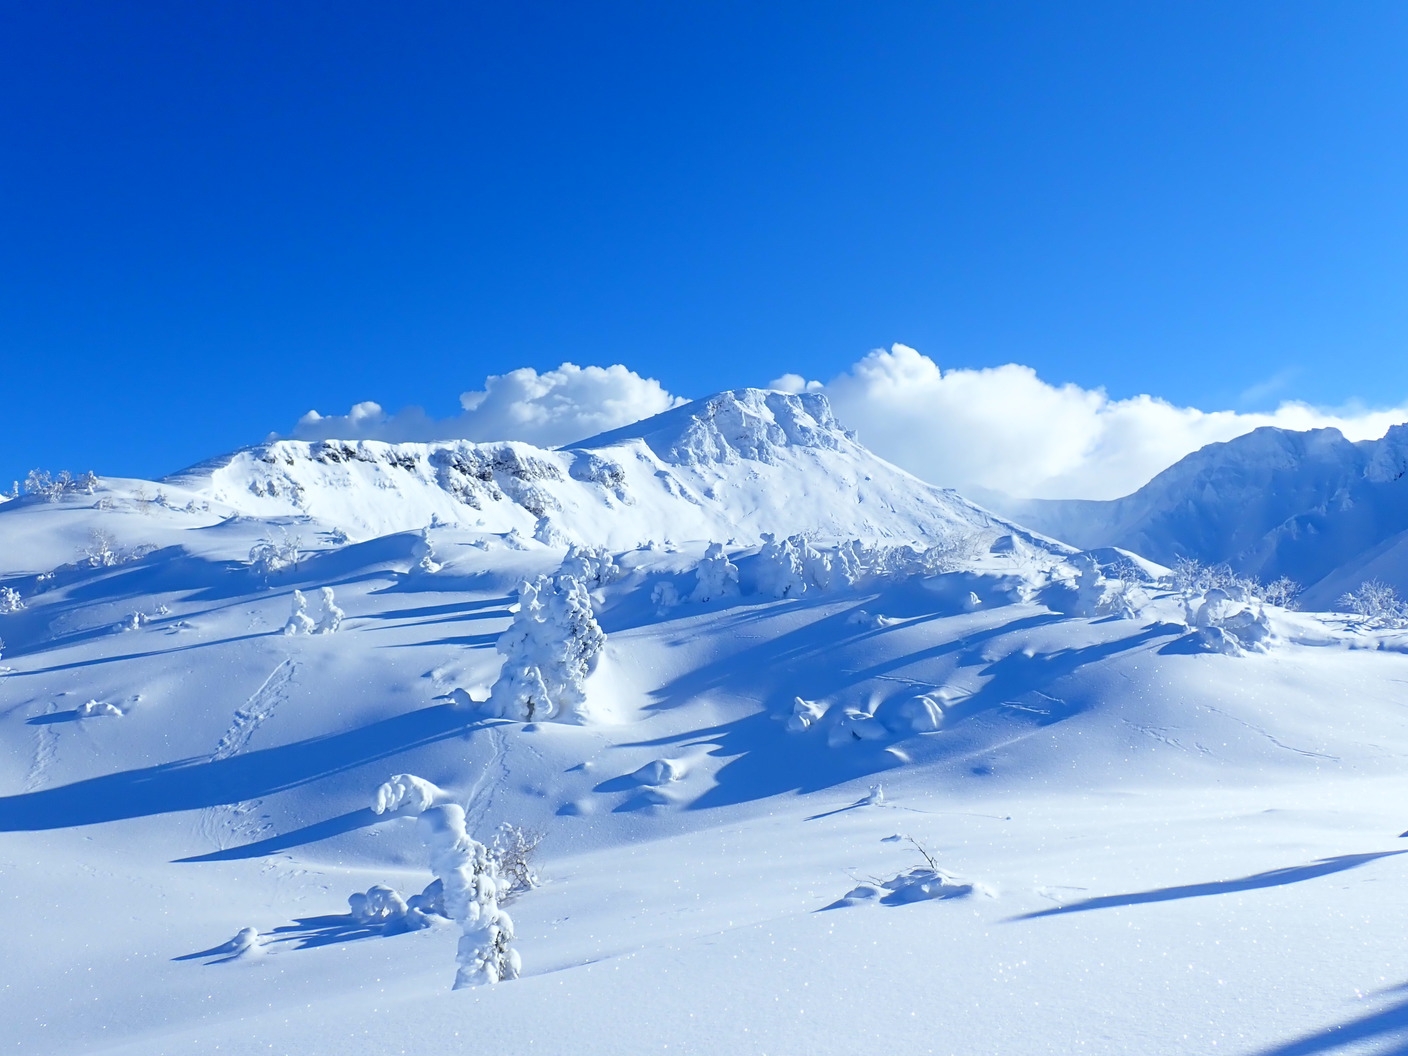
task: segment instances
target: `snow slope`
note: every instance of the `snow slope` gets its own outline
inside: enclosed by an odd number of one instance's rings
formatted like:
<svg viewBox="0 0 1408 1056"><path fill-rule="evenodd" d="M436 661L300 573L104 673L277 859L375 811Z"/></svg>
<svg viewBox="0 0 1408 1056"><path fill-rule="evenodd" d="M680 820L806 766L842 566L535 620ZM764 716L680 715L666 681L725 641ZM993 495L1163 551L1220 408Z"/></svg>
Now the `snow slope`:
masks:
<svg viewBox="0 0 1408 1056"><path fill-rule="evenodd" d="M19 592L24 607L0 616L0 896L9 908L0 981L2 1041L14 1053L740 1053L1394 1053L1408 1041L1405 867L1408 633L1368 630L1342 617L1266 610L1271 640L1224 654L1186 621L1198 600L1170 596L1121 553L1082 555L1011 532L961 501L871 461L814 403L745 392L559 453L499 445L423 445L420 468L381 459L320 462L306 445L272 464L250 454L166 482L104 481L96 492L0 507L0 585ZM557 569L567 548L529 538L537 517L510 495L512 472L490 466L474 512L436 481L433 451L506 452L558 466L563 479L527 478L559 501L564 533L664 533L650 545L617 547L620 574L592 591L606 651L587 683L589 722L519 724L484 713L521 579ZM412 773L443 790L482 840L506 820L541 831L540 886L511 903L524 977L496 985L453 991L458 930L446 920L414 932L354 918L348 897L384 883L409 896L430 881L427 851L412 817L372 810L382 783ZM740 592L688 601L706 542L732 523ZM812 531L802 586L775 597L762 532ZM284 634L295 588L312 598L325 586L347 614L336 634ZM890 545L954 523L980 528L984 545L925 557ZM618 462L631 504L567 484L583 454ZM827 533L866 524L853 573L824 575ZM257 567L249 552L298 535L297 564ZM829 474L867 472L882 501L865 502ZM674 496L661 471L702 505Z"/></svg>
<svg viewBox="0 0 1408 1056"><path fill-rule="evenodd" d="M1110 501L1064 500L1003 500L995 495L984 500L1036 529L1083 547L1119 545L1167 565L1184 555L1209 563L1229 563L1239 572L1269 580L1285 575L1304 585L1309 606L1328 606L1343 592L1374 576L1408 592L1408 553L1401 534L1408 530L1408 425L1399 425L1377 441L1349 442L1335 428L1298 432L1266 427L1225 443L1212 444L1188 456L1130 496Z"/></svg>

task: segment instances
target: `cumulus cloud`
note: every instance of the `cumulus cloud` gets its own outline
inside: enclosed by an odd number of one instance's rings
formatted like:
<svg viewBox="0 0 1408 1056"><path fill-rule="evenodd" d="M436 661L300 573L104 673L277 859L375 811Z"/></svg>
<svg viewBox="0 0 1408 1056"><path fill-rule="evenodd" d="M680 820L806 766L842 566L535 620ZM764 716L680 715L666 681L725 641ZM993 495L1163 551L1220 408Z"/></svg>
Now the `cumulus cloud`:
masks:
<svg viewBox="0 0 1408 1056"><path fill-rule="evenodd" d="M685 402L667 393L657 380L643 377L621 365L580 367L569 362L541 374L529 367L486 378L483 390L460 394L461 414L439 420L414 407L390 415L376 402L357 403L346 415L323 415L311 410L299 421L292 434L295 439L373 439L397 442L460 439L480 441L521 440L543 447L555 447L636 422Z"/></svg>
<svg viewBox="0 0 1408 1056"><path fill-rule="evenodd" d="M931 358L898 343L889 350L874 350L837 378L823 384L789 373L772 384L787 391L824 391L841 419L873 451L930 482L972 492L989 489L1020 497L1067 498L1114 498L1131 492L1183 456L1207 444L1232 438L1264 425L1297 430L1334 426L1352 440L1380 437L1389 426L1408 419L1408 406L1376 411L1319 409L1300 402L1286 402L1268 414L1198 410L1146 395L1113 400L1103 390L1045 383L1030 367L1013 364L992 368L942 370Z"/></svg>

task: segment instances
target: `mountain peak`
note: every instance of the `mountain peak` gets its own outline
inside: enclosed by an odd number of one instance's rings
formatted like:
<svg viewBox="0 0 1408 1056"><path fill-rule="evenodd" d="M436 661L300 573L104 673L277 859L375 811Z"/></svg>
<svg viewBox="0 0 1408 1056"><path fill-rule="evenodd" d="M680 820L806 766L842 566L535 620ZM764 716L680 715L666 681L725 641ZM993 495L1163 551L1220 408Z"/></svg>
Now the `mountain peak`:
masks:
<svg viewBox="0 0 1408 1056"><path fill-rule="evenodd" d="M733 463L744 460L775 464L782 448L804 448L835 451L855 444L854 435L840 426L825 396L819 393L791 393L753 388L741 388L722 392L687 404L636 423L571 444L570 449L597 449L636 440L643 441L660 460L673 465L696 465L706 463Z"/></svg>

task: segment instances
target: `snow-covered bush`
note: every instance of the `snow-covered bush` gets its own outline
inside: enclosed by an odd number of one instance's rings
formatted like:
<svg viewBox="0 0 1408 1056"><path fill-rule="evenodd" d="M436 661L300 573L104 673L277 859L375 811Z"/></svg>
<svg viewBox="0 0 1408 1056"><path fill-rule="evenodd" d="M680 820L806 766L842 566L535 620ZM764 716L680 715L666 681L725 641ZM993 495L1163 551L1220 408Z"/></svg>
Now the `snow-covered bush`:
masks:
<svg viewBox="0 0 1408 1056"><path fill-rule="evenodd" d="M1367 580L1356 589L1342 595L1338 602L1342 608L1360 617L1368 627L1401 627L1408 623L1408 608L1393 587L1378 580Z"/></svg>
<svg viewBox="0 0 1408 1056"><path fill-rule="evenodd" d="M540 885L540 880L532 864L532 859L543 838L543 833L523 829L508 822L503 822L489 845L489 855L495 863L501 882L505 884L499 896L499 902L505 904L522 893Z"/></svg>
<svg viewBox="0 0 1408 1056"><path fill-rule="evenodd" d="M85 561L91 568L110 567L119 563L119 558L113 550L111 537L103 529L95 528L89 532L89 543L84 552Z"/></svg>
<svg viewBox="0 0 1408 1056"><path fill-rule="evenodd" d="M407 914L408 904L396 890L386 885L376 884L369 888L365 893L357 892L348 897L350 913L354 920L361 924L368 925L384 924L402 919Z"/></svg>
<svg viewBox="0 0 1408 1056"><path fill-rule="evenodd" d="M416 814L422 813L444 797L443 791L431 782L411 774L396 774L376 789L372 809L378 815L403 809Z"/></svg>
<svg viewBox="0 0 1408 1056"><path fill-rule="evenodd" d="M1294 608L1297 603L1297 599L1302 590L1301 585L1294 580L1286 576L1282 576L1261 587L1260 594L1265 603L1284 608Z"/></svg>
<svg viewBox="0 0 1408 1056"><path fill-rule="evenodd" d="M665 580L655 584L652 590L650 598L651 603L656 606L656 614L660 617L666 617L670 610L679 606L681 602L678 590L673 582Z"/></svg>
<svg viewBox="0 0 1408 1056"><path fill-rule="evenodd" d="M794 699L794 703L791 715L787 718L785 727L788 732L801 732L811 727L826 714L826 706L817 701L809 701L797 695Z"/></svg>
<svg viewBox="0 0 1408 1056"><path fill-rule="evenodd" d="M585 680L596 669L606 638L595 618L587 585L571 574L522 582L519 591L519 608L510 627L498 638L497 649L506 659L485 708L492 714L528 722L549 719L566 719L574 715L585 699Z"/></svg>
<svg viewBox="0 0 1408 1056"><path fill-rule="evenodd" d="M1093 555L1082 552L1071 558L1070 563L1075 571L1074 587L1076 594L1072 614L1089 618L1112 616L1129 619L1138 615L1138 603L1134 595L1130 577L1112 580L1107 578Z"/></svg>
<svg viewBox="0 0 1408 1056"><path fill-rule="evenodd" d="M1270 624L1259 601L1254 598L1245 600L1234 598L1220 587L1213 587L1206 592L1192 620L1192 626L1205 649L1237 656L1244 650L1265 650L1272 636Z"/></svg>
<svg viewBox="0 0 1408 1056"><path fill-rule="evenodd" d="M21 596L17 590L9 587L0 587L0 614L8 614L20 611L25 607Z"/></svg>
<svg viewBox="0 0 1408 1056"><path fill-rule="evenodd" d="M570 576L580 581L590 590L598 589L618 580L622 572L610 551L605 548L581 547L573 545L569 549L557 573L558 576Z"/></svg>
<svg viewBox="0 0 1408 1056"><path fill-rule="evenodd" d="M716 542L709 545L696 569L696 585L690 597L693 602L707 602L720 598L736 596L739 592L739 575L737 566L730 561L722 544Z"/></svg>
<svg viewBox="0 0 1408 1056"><path fill-rule="evenodd" d="M286 530L281 532L280 538L266 537L260 540L249 552L249 567L254 574L265 581L275 574L297 566L301 540L297 537L289 537Z"/></svg>
<svg viewBox="0 0 1408 1056"><path fill-rule="evenodd" d="M433 807L421 815L419 823L429 851L431 870L441 883L444 913L458 924L462 932L457 951L458 967L454 988L517 978L521 965L518 953L510 946L515 934L510 916L497 905L508 885L499 877L497 865L486 847L467 835L463 808L454 803Z"/></svg>
<svg viewBox="0 0 1408 1056"><path fill-rule="evenodd" d="M110 703L89 700L75 709L76 718L107 717L120 717L124 714L120 709Z"/></svg>
<svg viewBox="0 0 1408 1056"><path fill-rule="evenodd" d="M283 629L284 635L309 634L313 633L316 625L313 619L307 614L307 600L301 590L295 589L292 594L292 611Z"/></svg>

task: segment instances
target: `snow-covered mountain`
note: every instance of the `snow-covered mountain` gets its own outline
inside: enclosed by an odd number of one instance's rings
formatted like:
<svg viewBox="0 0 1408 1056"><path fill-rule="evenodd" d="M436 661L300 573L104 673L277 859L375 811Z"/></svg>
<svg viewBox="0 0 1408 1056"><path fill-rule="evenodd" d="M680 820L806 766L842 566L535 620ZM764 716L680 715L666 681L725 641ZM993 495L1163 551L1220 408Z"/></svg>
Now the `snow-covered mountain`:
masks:
<svg viewBox="0 0 1408 1056"><path fill-rule="evenodd" d="M876 460L837 424L820 398L739 389L557 451L512 444L264 444L158 482L64 477L0 509L0 904L9 907L0 970L0 1029L9 1052L375 1056L390 1052L756 1053L1288 1053L1401 1034L1408 902L1401 863L1408 752L1408 633L1348 616L1286 611L1213 587L1166 588L1159 567L1116 550L1075 553ZM489 924L521 957L518 979L451 990L486 947ZM488 857L504 822L543 835L530 869L510 875L511 837Z"/></svg>
<svg viewBox="0 0 1408 1056"><path fill-rule="evenodd" d="M1227 563L1240 572L1268 580L1285 575L1306 586L1305 603L1327 607L1343 592L1370 578L1380 578L1408 594L1408 425L1398 425L1379 440L1351 443L1335 428L1298 432L1266 427L1224 443L1211 444L1179 461L1133 494L1113 501L984 499L1023 523L1080 547L1121 546L1167 565L1185 555L1209 563Z"/></svg>
<svg viewBox="0 0 1408 1056"><path fill-rule="evenodd" d="M630 426L551 451L520 443L418 443L274 441L193 467L162 482L184 502L208 502L213 508L259 518L307 518L359 540L436 524L623 549L666 539L757 542L763 533L920 541L967 529L1028 535L948 490L935 488L870 453L837 422L824 395L739 389L694 402Z"/></svg>

